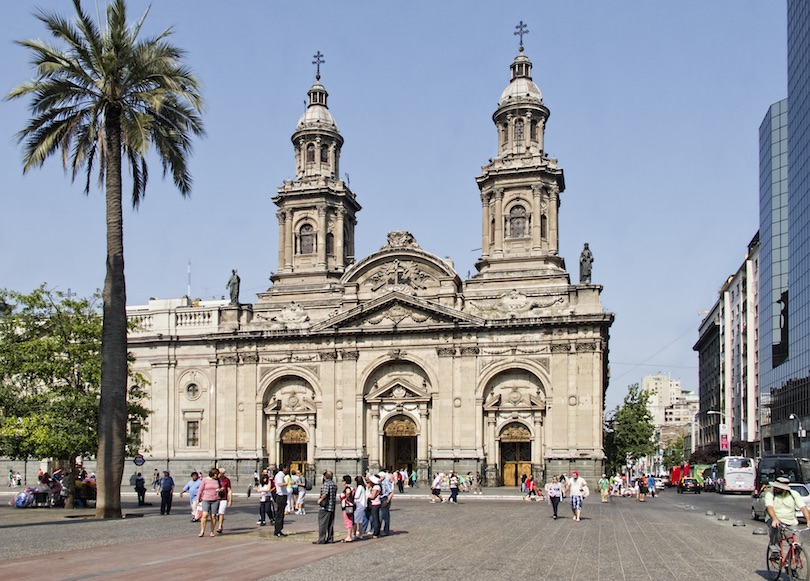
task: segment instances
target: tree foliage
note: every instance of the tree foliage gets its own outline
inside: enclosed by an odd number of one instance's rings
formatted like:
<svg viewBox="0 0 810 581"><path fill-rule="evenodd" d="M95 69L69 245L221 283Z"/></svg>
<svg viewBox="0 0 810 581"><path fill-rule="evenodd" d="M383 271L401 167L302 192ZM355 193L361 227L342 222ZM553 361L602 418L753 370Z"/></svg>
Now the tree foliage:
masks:
<svg viewBox="0 0 810 581"><path fill-rule="evenodd" d="M654 429L652 421L652 415L647 406L649 393L641 389L637 383L628 387L628 393L624 400L623 405L616 409L613 419L613 442L618 457L625 458L629 455L636 459L655 453L655 445L653 441Z"/></svg>
<svg viewBox="0 0 810 581"><path fill-rule="evenodd" d="M123 163L125 159L132 183L131 203L136 207L145 195L148 178L147 155L153 146L165 175L169 174L182 195L189 195L192 180L188 168L192 136L204 134L201 118L202 102L198 82L183 61L185 52L167 41L172 29L147 38L138 38L149 10L134 24L128 22L125 0L111 0L107 7L105 23L99 25L82 7L81 0L73 0L75 20L71 21L59 15L40 10L36 15L56 42L52 44L39 40L24 40L17 43L27 49L36 72L35 78L10 90L7 99L30 98L31 120L17 135L24 152L24 172L40 167L49 156L57 155L74 180L79 174L85 178L85 192L89 192L91 177L97 169L99 186L105 190L106 250L106 274L102 296L103 306L101 361L101 389L98 422L97 477L98 487L97 518L121 518L120 485L124 469L127 420L127 329L123 239Z"/></svg>
<svg viewBox="0 0 810 581"><path fill-rule="evenodd" d="M43 285L29 294L0 290L0 299L9 306L9 312L0 319L0 455L16 458L52 458L58 460L65 470L71 470L76 456L94 456L98 445L97 418L98 414L101 373L100 355L102 318L97 309L98 297L75 300L58 291L49 291ZM128 414L131 425L140 427L149 411L137 401L143 395L139 387L131 387ZM138 446L140 434L137 429L128 434L131 451ZM143 386L142 377L132 374L132 385Z"/></svg>
<svg viewBox="0 0 810 581"><path fill-rule="evenodd" d="M670 470L672 467L682 465L684 461L684 436L679 436L674 440L664 449L662 461L667 470Z"/></svg>

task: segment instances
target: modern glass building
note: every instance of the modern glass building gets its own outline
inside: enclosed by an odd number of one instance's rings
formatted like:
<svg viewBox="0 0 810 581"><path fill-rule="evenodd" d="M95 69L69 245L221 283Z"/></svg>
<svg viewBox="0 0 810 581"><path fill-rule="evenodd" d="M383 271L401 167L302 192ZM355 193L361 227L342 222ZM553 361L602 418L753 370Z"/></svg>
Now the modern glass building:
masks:
<svg viewBox="0 0 810 581"><path fill-rule="evenodd" d="M803 0L787 0L788 98L771 106L760 128L760 224L761 246L760 311L760 410L762 453L789 452L810 456L810 442L806 441L804 430L810 426L810 260L810 131L810 3Z"/></svg>

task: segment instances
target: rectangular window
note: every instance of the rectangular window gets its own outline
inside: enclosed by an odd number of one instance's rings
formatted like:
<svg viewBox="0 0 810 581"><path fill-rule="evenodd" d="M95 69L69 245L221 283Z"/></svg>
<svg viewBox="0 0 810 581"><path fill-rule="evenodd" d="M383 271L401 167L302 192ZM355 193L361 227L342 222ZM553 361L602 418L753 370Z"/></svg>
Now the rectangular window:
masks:
<svg viewBox="0 0 810 581"><path fill-rule="evenodd" d="M186 422L187 442L187 447L199 447L200 443L199 438L199 427L200 422L197 420L196 420Z"/></svg>

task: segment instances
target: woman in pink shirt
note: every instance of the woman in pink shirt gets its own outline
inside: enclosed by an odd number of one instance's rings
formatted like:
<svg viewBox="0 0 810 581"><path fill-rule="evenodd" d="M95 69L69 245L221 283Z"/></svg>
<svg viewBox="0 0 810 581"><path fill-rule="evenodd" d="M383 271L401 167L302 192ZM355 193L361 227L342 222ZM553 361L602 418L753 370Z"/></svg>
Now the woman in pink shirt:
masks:
<svg viewBox="0 0 810 581"><path fill-rule="evenodd" d="M199 537L205 536L206 524L210 513L211 516L211 531L209 536L213 537L216 536L215 530L216 518L219 502L218 493L220 486L218 478L219 472L217 468L212 468L209 472L207 477L202 480L198 491L197 498L202 509L201 526Z"/></svg>

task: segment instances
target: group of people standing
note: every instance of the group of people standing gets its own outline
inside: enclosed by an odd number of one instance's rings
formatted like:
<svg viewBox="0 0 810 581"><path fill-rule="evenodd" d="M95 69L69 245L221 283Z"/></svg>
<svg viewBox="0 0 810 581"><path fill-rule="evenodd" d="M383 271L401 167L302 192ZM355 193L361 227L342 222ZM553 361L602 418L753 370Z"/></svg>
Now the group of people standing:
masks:
<svg viewBox="0 0 810 581"><path fill-rule="evenodd" d="M374 539L390 535L390 509L394 496L394 484L398 479L395 473L381 471L376 474L357 475L353 480L348 474L342 477L342 490L339 497L346 537L340 542L351 542L370 537ZM331 530L319 528L319 544L333 542L333 534ZM325 497L323 488L320 501Z"/></svg>
<svg viewBox="0 0 810 581"><path fill-rule="evenodd" d="M178 494L182 498L184 494L188 494L191 516L191 522L200 522L199 538L205 536L207 525L210 520L210 537L224 533L224 524L227 508L231 507L233 496L231 482L224 469L212 468L208 472L208 476L204 477L197 471L192 471L190 479ZM161 499L161 514L170 514L175 484L173 479L168 471L164 471L163 476L159 481L157 486Z"/></svg>
<svg viewBox="0 0 810 581"><path fill-rule="evenodd" d="M553 476L551 482L546 484L545 489L547 502L552 506L552 518L556 520L558 517L558 509L561 501L568 496L573 515L573 520L579 522L581 519L581 514L583 506L583 501L589 494L589 489L586 480L579 476L578 472L573 471L570 478L566 478L565 475L557 476Z"/></svg>

